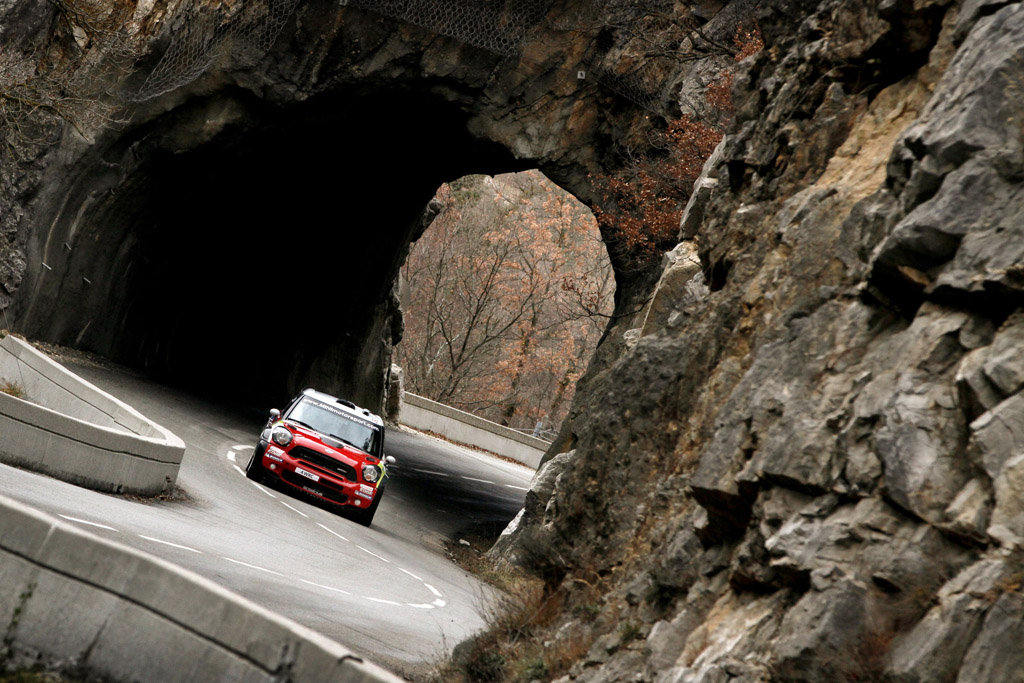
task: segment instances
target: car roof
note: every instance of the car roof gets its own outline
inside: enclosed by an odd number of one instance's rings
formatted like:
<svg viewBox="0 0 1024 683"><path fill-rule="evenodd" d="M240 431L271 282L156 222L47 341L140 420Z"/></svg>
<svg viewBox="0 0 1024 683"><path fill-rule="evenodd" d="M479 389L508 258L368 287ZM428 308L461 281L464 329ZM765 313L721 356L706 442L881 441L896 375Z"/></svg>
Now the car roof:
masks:
<svg viewBox="0 0 1024 683"><path fill-rule="evenodd" d="M302 396L308 396L325 403L332 404L342 411L361 419L366 420L378 426L383 427L383 421L381 417L364 408L357 406L351 402L336 397L331 395L311 388L308 388L302 391Z"/></svg>

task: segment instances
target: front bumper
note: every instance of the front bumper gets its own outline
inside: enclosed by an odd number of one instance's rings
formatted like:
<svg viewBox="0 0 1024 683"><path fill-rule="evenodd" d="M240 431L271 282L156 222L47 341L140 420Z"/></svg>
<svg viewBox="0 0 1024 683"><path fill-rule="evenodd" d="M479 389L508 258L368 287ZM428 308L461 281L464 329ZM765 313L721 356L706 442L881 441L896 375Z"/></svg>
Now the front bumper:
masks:
<svg viewBox="0 0 1024 683"><path fill-rule="evenodd" d="M289 452L271 443L264 452L262 462L265 471L293 489L297 489L308 495L335 505L362 508L369 507L377 493L377 486L348 480L330 471L308 458L294 456Z"/></svg>

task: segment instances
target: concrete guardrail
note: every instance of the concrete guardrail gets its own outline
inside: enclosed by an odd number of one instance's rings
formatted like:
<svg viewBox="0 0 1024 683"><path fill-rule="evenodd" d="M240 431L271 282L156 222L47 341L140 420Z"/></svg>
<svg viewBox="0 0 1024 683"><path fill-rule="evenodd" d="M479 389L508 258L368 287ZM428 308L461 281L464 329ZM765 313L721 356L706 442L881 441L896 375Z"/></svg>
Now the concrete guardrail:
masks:
<svg viewBox="0 0 1024 683"><path fill-rule="evenodd" d="M42 472L75 484L107 492L155 495L173 488L186 446L178 437L145 417L129 406L80 378L21 340L9 335L0 342L0 379L20 385L24 389L26 400L0 392L0 462Z"/></svg>
<svg viewBox="0 0 1024 683"><path fill-rule="evenodd" d="M8 669L38 666L117 681L191 682L195 681L308 682L397 682L401 679L363 660L339 644L311 630L256 605L206 579L157 558L98 537L0 495L0 628L4 633Z"/></svg>
<svg viewBox="0 0 1024 683"><path fill-rule="evenodd" d="M402 404L399 422L414 429L437 433L454 442L478 447L518 461L535 469L540 466L541 459L551 443L532 437L473 415L416 395L405 392L402 396Z"/></svg>

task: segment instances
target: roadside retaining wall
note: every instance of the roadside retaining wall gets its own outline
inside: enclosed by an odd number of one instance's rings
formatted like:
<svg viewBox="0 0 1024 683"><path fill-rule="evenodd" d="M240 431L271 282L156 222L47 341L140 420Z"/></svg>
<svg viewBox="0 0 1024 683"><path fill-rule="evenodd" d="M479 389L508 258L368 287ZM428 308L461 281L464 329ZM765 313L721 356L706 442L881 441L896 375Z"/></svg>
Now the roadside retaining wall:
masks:
<svg viewBox="0 0 1024 683"><path fill-rule="evenodd" d="M131 407L75 375L28 344L12 336L7 336L0 343L0 379L17 383L25 390L26 400L0 392L0 462L42 472L72 483L103 491L154 496L173 487L185 449L184 443L175 435L146 418Z"/></svg>
<svg viewBox="0 0 1024 683"><path fill-rule="evenodd" d="M403 402L400 414L401 423L414 429L437 433L454 442L481 448L518 461L535 469L539 467L541 460L550 443L527 435L467 413L407 392L403 396Z"/></svg>
<svg viewBox="0 0 1024 683"><path fill-rule="evenodd" d="M181 682L205 681L384 682L396 683L401 680L380 668L362 661L346 648L302 626L262 608L198 575L146 554L97 537L5 497L0 497L0 629L4 629L9 669L37 665L112 681Z"/></svg>

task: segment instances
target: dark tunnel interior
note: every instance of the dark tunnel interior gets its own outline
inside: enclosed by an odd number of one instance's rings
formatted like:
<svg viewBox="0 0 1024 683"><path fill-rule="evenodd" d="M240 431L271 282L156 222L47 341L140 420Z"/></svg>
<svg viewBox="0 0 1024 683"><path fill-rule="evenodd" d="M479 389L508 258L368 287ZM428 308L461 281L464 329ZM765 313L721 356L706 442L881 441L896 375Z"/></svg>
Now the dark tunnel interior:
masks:
<svg viewBox="0 0 1024 683"><path fill-rule="evenodd" d="M279 402L311 382L368 406L380 399L384 366L379 339L389 334L383 324L393 282L420 213L441 183L468 173L495 173L522 168L504 149L472 140L460 113L437 100L407 92L327 97L258 116L257 123L229 132L192 151L176 154L157 150L141 167L145 173L105 216L94 229L97 245L119 234L122 243L106 247L117 255L102 256L77 248L69 274L80 272L92 282L117 282L104 302L84 296L82 305L48 312L50 335L144 371L158 379L194 390L263 404Z"/></svg>

